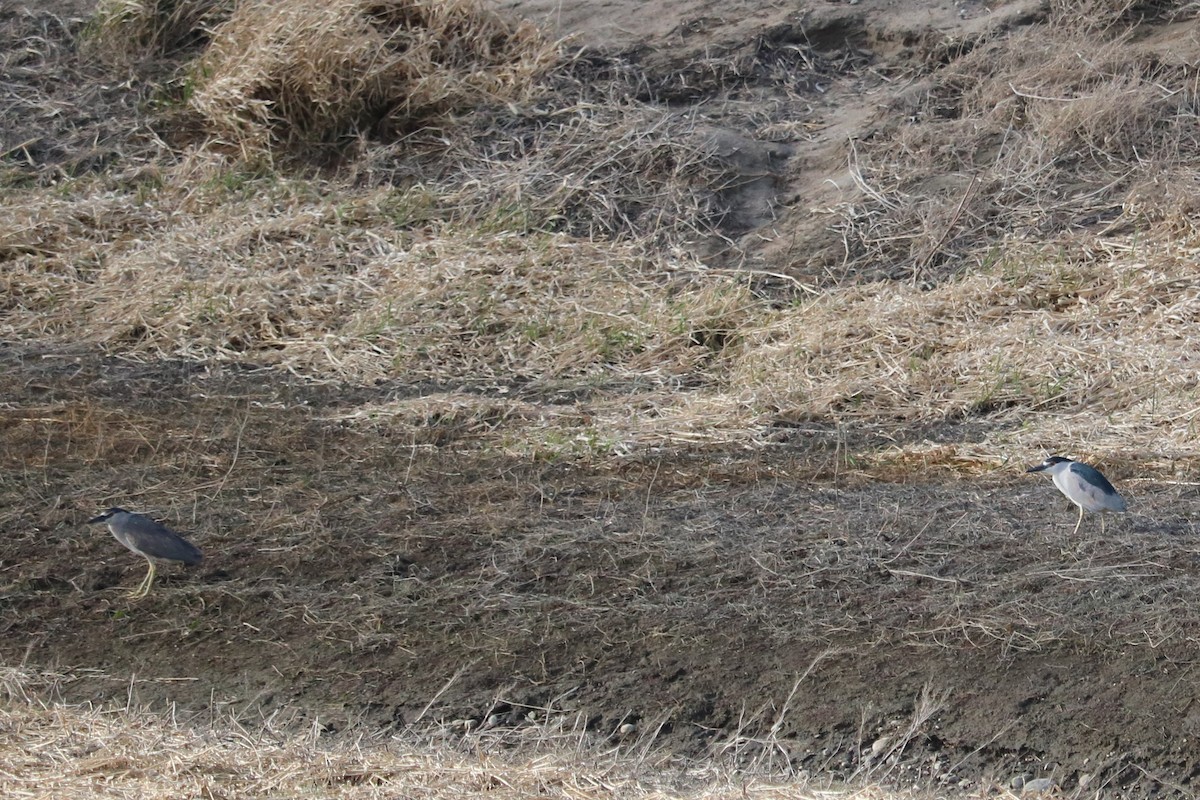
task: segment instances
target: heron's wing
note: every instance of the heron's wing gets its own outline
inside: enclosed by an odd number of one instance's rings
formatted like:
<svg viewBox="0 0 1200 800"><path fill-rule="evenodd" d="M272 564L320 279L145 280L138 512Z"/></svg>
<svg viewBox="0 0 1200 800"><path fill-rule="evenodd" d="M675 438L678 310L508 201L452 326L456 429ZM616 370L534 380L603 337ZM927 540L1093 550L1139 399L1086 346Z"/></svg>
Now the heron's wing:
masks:
<svg viewBox="0 0 1200 800"><path fill-rule="evenodd" d="M1108 480L1097 470L1085 464L1075 462L1070 465L1071 478L1081 494L1088 501L1084 506L1092 511L1124 511L1126 507L1125 501Z"/></svg>
<svg viewBox="0 0 1200 800"><path fill-rule="evenodd" d="M165 526L147 517L137 514L131 514L124 522L123 531L138 551L152 557L183 562L190 565L198 563L202 558L201 552L196 546Z"/></svg>

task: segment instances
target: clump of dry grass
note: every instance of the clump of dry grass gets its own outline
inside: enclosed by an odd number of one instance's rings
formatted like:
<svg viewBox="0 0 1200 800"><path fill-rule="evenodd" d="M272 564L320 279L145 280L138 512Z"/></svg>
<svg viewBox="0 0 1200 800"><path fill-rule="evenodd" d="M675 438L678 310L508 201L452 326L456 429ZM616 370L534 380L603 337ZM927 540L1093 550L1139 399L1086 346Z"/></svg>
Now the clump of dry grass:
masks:
<svg viewBox="0 0 1200 800"><path fill-rule="evenodd" d="M968 265L986 263L1003 237L1042 239L1081 229L1101 230L1129 223L1154 224L1181 215L1178 194L1152 202L1143 186L1194 182L1193 166L1200 144L1194 125L1196 111L1192 67L1178 55L1134 44L1132 24L1106 24L1102 33L1074 18L1083 11L1062 8L1047 27L1033 27L979 46L929 78L927 92L903 121L852 151L852 167L865 199L844 209L840 223L846 242L848 272L936 282ZM1103 14L1095 9L1089 18L1098 21Z"/></svg>
<svg viewBox="0 0 1200 800"><path fill-rule="evenodd" d="M408 186L420 184L438 198L439 216L489 228L565 232L586 237L647 238L660 245L711 235L723 212L719 194L736 178L693 116L632 99L638 77L629 64L580 52L570 59L535 27L482 8L475 0L447 2L339 0L335 3L241 3L231 10L113 4L99 15L100 41L138 42L149 22L175 29L189 19L220 20L204 53L180 68L189 76L179 84L188 109L201 119L199 127L253 159L279 151L322 159L330 145L348 155L361 145L350 170L359 180Z"/></svg>
<svg viewBox="0 0 1200 800"><path fill-rule="evenodd" d="M698 115L637 99L637 72L629 63L580 51L569 57L564 55L529 87L525 97L510 103L483 102L435 129L418 130L396 142L362 147L348 170L358 182L421 187L436 194L443 218L487 230L557 232L588 238L635 240L656 247L671 247L713 236L726 209L720 193L744 178Z"/></svg>
<svg viewBox="0 0 1200 800"><path fill-rule="evenodd" d="M529 23L517 23L481 7L475 0L335 0L331 2L307 1L290 3L244 2L213 33L213 42L193 69L196 87L189 103L214 133L246 149L258 150L277 145L340 145L356 135L372 132L395 135L432 123L448 112L467 109L483 101L494 102L516 98L527 92L535 77L557 58L558 48Z"/></svg>
<svg viewBox="0 0 1200 800"><path fill-rule="evenodd" d="M1185 0L1053 0L1049 6L1058 21L1093 30L1104 31L1116 26L1121 27L1156 18L1174 18L1195 11L1195 4Z"/></svg>
<svg viewBox="0 0 1200 800"><path fill-rule="evenodd" d="M459 180L449 180L445 201L459 218L512 227L563 232L582 237L636 239L661 245L710 235L720 220L721 208L716 197L729 177L712 144L698 132L696 121L686 115L612 95L599 102L584 100L554 108L543 108L520 116L497 115L481 121L480 129L463 131L475 144L460 148Z"/></svg>
<svg viewBox="0 0 1200 800"><path fill-rule="evenodd" d="M0 749L8 792L64 798L171 798L197 796L273 797L310 796L356 800L403 797L448 798L485 794L493 798L545 797L719 800L745 797L747 792L762 798L843 798L847 800L880 800L917 796L872 787L836 790L809 788L802 779L731 774L712 765L677 769L643 758L621 762L625 748L586 748L576 733L570 742L549 731L527 735L523 743L490 744L486 730L438 741L405 736L389 741L364 738L355 730L330 742L321 737L316 719L308 732L276 728L271 719L255 727L235 718L183 721L130 704L102 709L55 702L53 685L64 677L6 668L0 674L0 686L6 696L0 707Z"/></svg>
<svg viewBox="0 0 1200 800"><path fill-rule="evenodd" d="M205 44L211 27L228 18L236 4L236 0L101 0L91 20L92 34L86 41L90 50L108 61L130 61L148 57L155 58L171 57L178 53Z"/></svg>

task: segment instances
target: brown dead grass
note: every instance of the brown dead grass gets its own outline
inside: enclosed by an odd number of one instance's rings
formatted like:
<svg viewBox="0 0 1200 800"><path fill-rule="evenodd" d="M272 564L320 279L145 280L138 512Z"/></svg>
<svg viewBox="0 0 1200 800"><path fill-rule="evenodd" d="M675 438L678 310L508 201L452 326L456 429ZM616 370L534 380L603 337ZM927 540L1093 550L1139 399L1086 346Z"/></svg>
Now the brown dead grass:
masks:
<svg viewBox="0 0 1200 800"><path fill-rule="evenodd" d="M13 198L8 248L20 254L2 276L7 306L3 335L22 341L90 342L127 357L251 363L350 385L402 377L418 383L502 387L525 395L484 397L452 391L351 411L347 419L388 420L414 432L449 412L485 433L479 442L559 455L621 455L648 446L768 442L776 423L889 426L985 419L996 433L969 448L972 460L988 465L1047 449L1115 453L1145 450L1183 458L1193 457L1195 324L1200 305L1190 277L1197 245L1193 234L1136 238L1123 235L1046 247L1014 244L998 264L927 288L872 283L829 291L783 308L734 273L708 271L691 258L649 255L639 246L583 241L559 234L501 235L439 223L413 230L397 210L410 196L385 190L351 192L274 179L255 179L249 192L217 184L182 192L162 190L151 214L120 197L57 200L31 209L26 198ZM545 407L539 398L574 391L581 402Z"/></svg>
<svg viewBox="0 0 1200 800"><path fill-rule="evenodd" d="M693 258L648 255L639 245L584 242L557 233L508 237L441 224L409 227L406 195L382 189L357 192L265 177L244 188L161 190L150 210L117 196L29 204L29 196L8 198L21 225L9 231L10 266L1 277L7 309L0 331L18 341L92 342L128 358L212 360L275 366L318 380L363 384L403 376L405 381L522 390L522 397L445 393L352 411L347 418L384 420L416 432L445 402L493 445L559 455L623 454L645 447L770 441L777 423L883 426L986 419L994 433L962 451L984 465L1049 449L1110 454L1143 450L1190 459L1198 400L1192 364L1200 302L1191 275L1198 237L1185 229L1163 237L1114 236L1044 247L1016 244L992 267L943 282L935 288L873 284L832 289L782 308L735 273L709 272ZM546 407L541 400L563 390L578 395L579 403Z"/></svg>
<svg viewBox="0 0 1200 800"><path fill-rule="evenodd" d="M982 44L928 78L922 98L905 109L908 118L853 150L850 164L866 199L843 210L841 226L846 240L846 272L935 283L960 271L988 263L1008 242L1045 240L1083 229L1105 232L1184 219L1194 204L1183 191L1164 191L1166 186L1192 186L1194 154L1200 147L1194 124L1197 112L1193 67L1186 53L1137 44L1133 3L1095 3L1090 11L1067 3L1047 23Z"/></svg>
<svg viewBox="0 0 1200 800"><path fill-rule="evenodd" d="M392 425L424 441L429 419L455 419L483 445L557 457L619 456L644 448L772 443L782 427L815 424L887 429L977 420L991 433L950 455L939 444L871 455L881 470L930 461L974 472L1045 449L1113 455L1141 450L1190 459L1198 398L1191 370L1197 300L1190 268L1198 237L1188 218L1190 187L1197 142L1191 67L1134 42L1130 4L1092 8L1090 20L1109 20L1100 46L1069 25L1064 7L1051 23L986 43L935 73L908 121L860 145L854 156L864 201L841 214L847 242L846 276L867 274L875 263L909 281L763 292L752 274L711 270L684 245L711 217L722 170L689 117L615 95L628 76L598 87L586 61L565 61L541 35L466 3L240 5L197 63L196 108L235 142L268 148L296 137L330 142L390 115L441 126L377 148L364 141L344 176L295 175L200 147L124 177L7 193L0 204L13 224L0 235L5 336L25 342L91 343L128 358L210 360L279 367L314 380L360 385L394 379L440 387L428 395L337 413L345 419Z"/></svg>
<svg viewBox="0 0 1200 800"><path fill-rule="evenodd" d="M1182 241L1131 242L1121 238L1094 252L1056 253L1022 248L993 269L946 282L934 289L870 286L829 294L745 337L755 344L739 359L731 382L783 414L880 422L886 415L928 420L985 417L999 429L1007 420L1020 421L1018 429L1001 437L1028 450L1054 449L1054 442L1075 441L1103 450L1148 448L1181 455L1190 453L1197 387L1190 368L1197 343L1191 334L1200 299L1189 276L1195 238Z"/></svg>
<svg viewBox="0 0 1200 800"><path fill-rule="evenodd" d="M512 101L527 93L538 74L558 59L558 50L532 24L515 22L483 8L476 0L306 0L292 3L244 2L237 5L229 19L214 30L212 44L194 67L196 88L189 102L213 132L245 150L258 151L273 146L307 146L338 144L367 133L397 135L434 123L446 113L465 110L485 102Z"/></svg>
<svg viewBox="0 0 1200 800"><path fill-rule="evenodd" d="M312 796L366 800L373 798L454 798L484 794L492 798L562 797L583 800L642 798L649 800L723 800L727 798L843 798L847 800L882 800L919 796L872 787L853 789L814 788L800 778L784 779L734 773L723 769L674 766L665 754L648 752L633 737L607 751L580 751L580 735L555 720L526 731L521 742L501 746L487 730L452 732L435 741L403 735L387 740L352 731L333 739L321 736L318 720L308 733L299 733L274 719L255 723L212 715L182 720L131 704L94 708L55 701L55 685L71 676L36 674L10 667L0 672L0 685L6 696L0 707L0 753L7 793L12 797L103 798L172 798L198 796L249 798Z"/></svg>
<svg viewBox="0 0 1200 800"><path fill-rule="evenodd" d="M86 49L107 62L118 64L128 64L149 59L163 59L200 46L208 41L208 34L212 27L228 18L236 4L236 0L101 0L93 16L91 33L84 41Z"/></svg>
<svg viewBox="0 0 1200 800"><path fill-rule="evenodd" d="M194 192L162 199L191 210L157 233L153 247L140 238L108 244L102 263L85 270L76 262L47 263L29 252L26 265L5 275L7 296L25 337L53 334L54 317L45 313L66 303L84 314L68 327L106 345L149 358L250 358L313 376L366 382L402 372L415 380L448 380L471 376L480 381L501 382L579 378L619 364L667 380L686 371L707 351L689 339L692 323L731 327L727 307L738 302L723 295L722 286L736 293L734 279L702 280L694 260L674 265L678 280L635 247L592 244L557 235L486 235L440 224L412 232L394 207L407 199L389 190L373 190L325 200L313 194L310 182L267 181L256 184L257 193L238 197L217 186L202 203ZM15 252L83 232L79 219L87 212L98 225L126 226L120 202L108 205L97 220L97 205L89 201L41 206L41 215L14 230L9 245ZM135 223L142 231L162 217L142 214ZM117 232L93 227L88 235L104 238Z"/></svg>
<svg viewBox="0 0 1200 800"><path fill-rule="evenodd" d="M549 111L536 108L514 116L507 113L482 115L473 128L460 130L454 172L438 182L448 186L443 199L458 220L493 227L561 232L588 239L634 239L663 249L712 235L724 210L717 195L732 178L711 140L699 133L695 118L612 93L595 98L586 78L562 75L558 89L573 101Z"/></svg>
<svg viewBox="0 0 1200 800"><path fill-rule="evenodd" d="M1102 32L1123 28L1150 19L1179 19L1195 12L1194 3L1182 0L1052 0L1049 6L1058 21L1076 27L1080 26Z"/></svg>
<svg viewBox="0 0 1200 800"><path fill-rule="evenodd" d="M97 48L137 47L149 24L174 29L193 19L197 41L208 42L212 20L220 20L202 54L179 67L186 77L169 81L211 149L230 145L250 162L268 162L280 153L323 164L337 153L358 181L417 188L436 198L437 216L491 229L567 232L582 237L636 238L667 246L709 235L724 211L717 198L733 178L711 137L698 132L694 116L633 99L639 77L630 65L566 50L530 24L489 11L473 0L448 2L340 0L335 4L247 2L230 7L163 7L120 3L101 8ZM174 108L176 124L187 117Z"/></svg>

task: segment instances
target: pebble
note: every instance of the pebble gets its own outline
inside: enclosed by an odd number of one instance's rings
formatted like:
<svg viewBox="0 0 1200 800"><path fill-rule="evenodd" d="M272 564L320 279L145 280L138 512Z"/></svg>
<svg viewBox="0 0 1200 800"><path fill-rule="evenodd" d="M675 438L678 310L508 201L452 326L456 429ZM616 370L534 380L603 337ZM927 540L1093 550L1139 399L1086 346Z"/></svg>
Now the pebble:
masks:
<svg viewBox="0 0 1200 800"><path fill-rule="evenodd" d="M1022 796L1035 795L1051 791L1056 787L1053 778L1041 778L1033 779L1029 774L1022 774L1014 777L1010 782L1010 787L1014 790L1019 792Z"/></svg>
<svg viewBox="0 0 1200 800"><path fill-rule="evenodd" d="M1033 794L1047 792L1053 790L1055 786L1053 779L1049 778L1041 778L1026 782L1022 790L1022 794Z"/></svg>

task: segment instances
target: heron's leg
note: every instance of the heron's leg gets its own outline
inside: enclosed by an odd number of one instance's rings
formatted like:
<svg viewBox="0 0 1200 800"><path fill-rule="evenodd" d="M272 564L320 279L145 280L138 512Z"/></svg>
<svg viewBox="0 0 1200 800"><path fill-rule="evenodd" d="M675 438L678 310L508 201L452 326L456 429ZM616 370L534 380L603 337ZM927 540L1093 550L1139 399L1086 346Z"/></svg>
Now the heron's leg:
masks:
<svg viewBox="0 0 1200 800"><path fill-rule="evenodd" d="M140 598L144 597L148 594L156 573L156 567L153 561L147 557L148 569L147 574L138 588L130 596L134 598Z"/></svg>
<svg viewBox="0 0 1200 800"><path fill-rule="evenodd" d="M1072 535L1074 537L1078 532L1082 523L1084 511L1082 505L1079 508L1079 517L1075 528Z"/></svg>
<svg viewBox="0 0 1200 800"><path fill-rule="evenodd" d="M1101 527L1102 539L1104 535L1105 523L1105 514L1101 512L1100 516L1101 522Z"/></svg>
<svg viewBox="0 0 1200 800"><path fill-rule="evenodd" d="M156 566L153 560L148 559L150 566L148 575L146 579L145 587L142 592L142 596L145 597L150 591L156 575Z"/></svg>
<svg viewBox="0 0 1200 800"><path fill-rule="evenodd" d="M137 587L131 590L127 594L127 596L132 599L135 599L141 596L141 591L144 586L145 582L145 577L143 577L143 580L139 583ZM147 560L149 564L149 559L147 559Z"/></svg>

